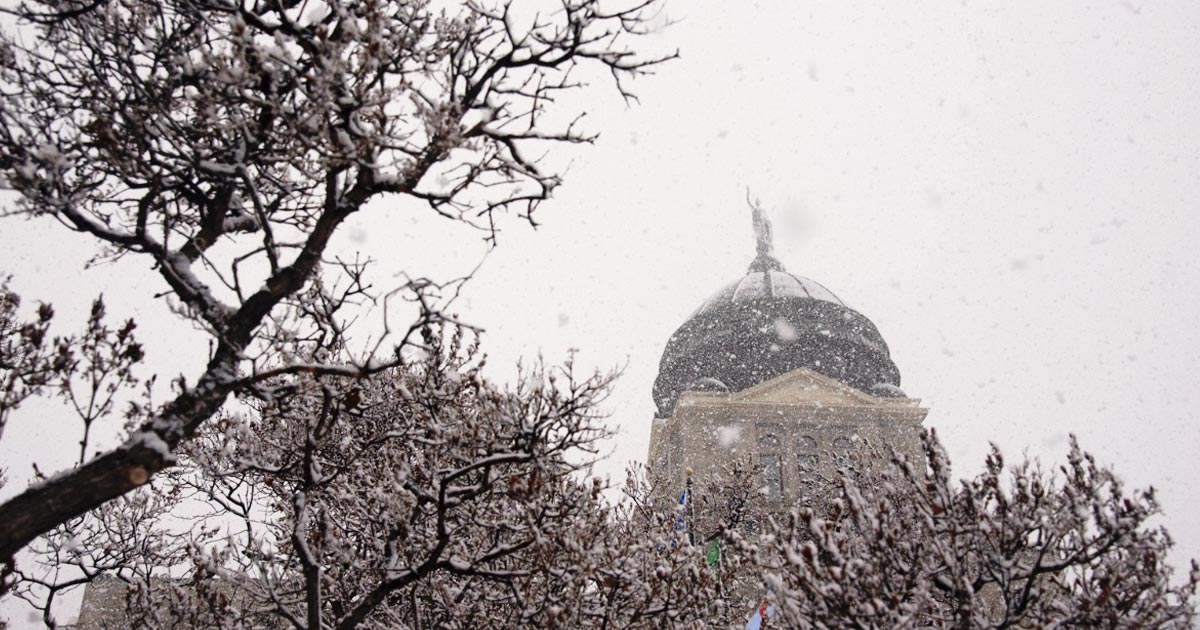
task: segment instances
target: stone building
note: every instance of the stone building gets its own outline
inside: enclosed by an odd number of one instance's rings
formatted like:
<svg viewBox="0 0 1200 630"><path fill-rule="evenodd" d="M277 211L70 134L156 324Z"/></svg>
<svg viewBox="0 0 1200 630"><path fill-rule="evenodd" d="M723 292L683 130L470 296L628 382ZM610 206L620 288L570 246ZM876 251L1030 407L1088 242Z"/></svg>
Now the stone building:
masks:
<svg viewBox="0 0 1200 630"><path fill-rule="evenodd" d="M129 591L127 584L119 579L108 574L100 574L85 586L80 610L74 630L107 630L129 625L126 619L126 597Z"/></svg>
<svg viewBox="0 0 1200 630"><path fill-rule="evenodd" d="M653 475L665 489L682 487L688 469L701 479L741 456L755 462L767 500L783 509L822 492L836 476L839 463L856 462L866 467L893 448L915 459L921 457L919 431L928 410L900 390L900 375L875 324L817 282L790 273L773 257L770 226L759 208L753 209L758 252L746 275L723 287L701 305L670 338L663 354L653 392L658 411L651 431L648 464Z"/></svg>

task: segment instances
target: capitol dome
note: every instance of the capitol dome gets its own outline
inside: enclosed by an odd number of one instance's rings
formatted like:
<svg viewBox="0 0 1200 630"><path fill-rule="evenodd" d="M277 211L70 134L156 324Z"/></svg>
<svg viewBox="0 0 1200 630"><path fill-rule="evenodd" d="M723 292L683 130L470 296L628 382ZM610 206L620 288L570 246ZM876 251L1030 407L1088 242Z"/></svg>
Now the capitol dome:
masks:
<svg viewBox="0 0 1200 630"><path fill-rule="evenodd" d="M875 396L902 396L899 373L889 354L889 349L873 323L819 283L787 272L772 254L770 226L758 208L753 209L759 252L745 276L723 287L701 305L667 341L653 391L659 417L670 417L681 391L739 391L798 368L807 368Z"/></svg>

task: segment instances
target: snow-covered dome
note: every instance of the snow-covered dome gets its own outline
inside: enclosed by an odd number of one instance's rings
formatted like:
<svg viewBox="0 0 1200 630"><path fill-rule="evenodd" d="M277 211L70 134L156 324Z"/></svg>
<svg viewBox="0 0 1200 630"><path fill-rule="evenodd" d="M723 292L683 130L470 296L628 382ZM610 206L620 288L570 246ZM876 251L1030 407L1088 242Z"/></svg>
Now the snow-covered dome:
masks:
<svg viewBox="0 0 1200 630"><path fill-rule="evenodd" d="M721 307L731 302L749 302L757 300L775 298L805 298L826 301L849 308L849 306L825 287L815 281L780 270L757 271L752 268L747 275L725 286L702 304L692 316Z"/></svg>
<svg viewBox="0 0 1200 630"><path fill-rule="evenodd" d="M899 371L891 360L887 346L874 324L816 281L788 273L771 253L770 226L756 207L754 215L759 250L746 275L724 286L703 303L667 341L653 393L660 417L670 416L681 391L739 391L803 366L876 396L902 396Z"/></svg>

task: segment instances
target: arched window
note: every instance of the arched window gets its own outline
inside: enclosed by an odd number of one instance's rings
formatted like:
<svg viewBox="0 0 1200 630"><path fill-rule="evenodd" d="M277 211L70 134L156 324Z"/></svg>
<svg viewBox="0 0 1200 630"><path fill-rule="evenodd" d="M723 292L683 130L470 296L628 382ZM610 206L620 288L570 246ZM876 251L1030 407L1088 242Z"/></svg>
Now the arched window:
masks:
<svg viewBox="0 0 1200 630"><path fill-rule="evenodd" d="M842 436L837 438L833 442L833 448L840 450L847 450L851 448L852 442L848 437Z"/></svg>
<svg viewBox="0 0 1200 630"><path fill-rule="evenodd" d="M817 440L811 436L805 435L797 437L797 449L804 451L813 450L814 452L817 448Z"/></svg>
<svg viewBox="0 0 1200 630"><path fill-rule="evenodd" d="M781 443L778 437L772 434L765 434L760 436L758 440L759 446L769 448L778 447Z"/></svg>

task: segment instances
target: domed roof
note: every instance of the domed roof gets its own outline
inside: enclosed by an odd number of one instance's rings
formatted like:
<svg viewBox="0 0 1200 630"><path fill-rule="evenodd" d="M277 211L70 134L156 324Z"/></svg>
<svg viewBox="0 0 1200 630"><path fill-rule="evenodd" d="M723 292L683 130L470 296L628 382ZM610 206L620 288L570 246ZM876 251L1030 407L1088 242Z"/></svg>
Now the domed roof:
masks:
<svg viewBox="0 0 1200 630"><path fill-rule="evenodd" d="M756 300L776 298L805 298L825 301L849 308L851 307L822 285L810 279L779 270L756 271L753 267L747 275L730 283L715 293L696 310L691 316L717 309L729 303L748 303Z"/></svg>
<svg viewBox="0 0 1200 630"><path fill-rule="evenodd" d="M755 230L758 236L758 254L746 275L726 285L706 300L670 338L663 354L653 392L659 417L670 417L681 391L739 391L803 366L876 396L901 396L899 371L890 358L889 349L873 323L819 283L787 272L772 255L770 226L759 208L754 207Z"/></svg>

